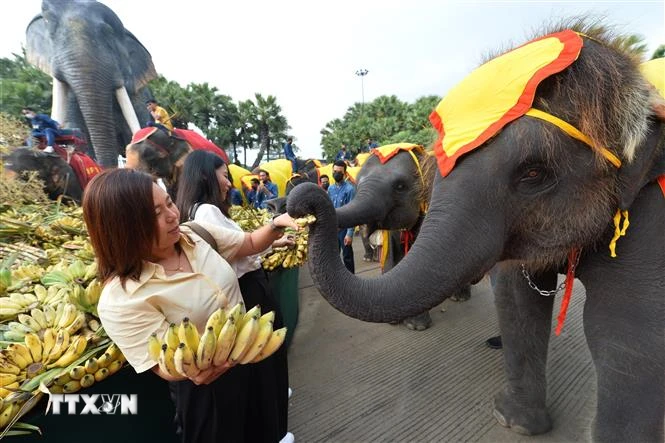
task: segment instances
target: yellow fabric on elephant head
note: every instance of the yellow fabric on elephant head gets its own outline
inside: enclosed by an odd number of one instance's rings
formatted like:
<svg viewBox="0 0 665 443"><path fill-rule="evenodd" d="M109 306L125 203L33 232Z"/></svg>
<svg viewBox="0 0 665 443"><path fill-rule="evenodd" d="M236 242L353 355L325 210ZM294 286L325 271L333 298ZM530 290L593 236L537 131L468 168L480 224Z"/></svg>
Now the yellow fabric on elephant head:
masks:
<svg viewBox="0 0 665 443"><path fill-rule="evenodd" d="M356 162L357 166L361 166L364 164L371 154L372 153L358 153L356 157Z"/></svg>
<svg viewBox="0 0 665 443"><path fill-rule="evenodd" d="M578 57L583 44L582 38L572 30L566 30L539 38L489 61L476 69L450 91L440 102L430 116L430 120L439 133L439 138L435 145L434 150L442 177L446 176L453 168L458 158L464 154L480 146L496 134L508 123L522 116L531 108L538 84L544 79L570 66Z"/></svg>
<svg viewBox="0 0 665 443"><path fill-rule="evenodd" d="M232 182L234 187L240 191L241 196L244 203L247 203L244 186L241 178L251 174L251 172L246 169L236 165L236 164L231 163L228 165L228 169L233 181Z"/></svg>
<svg viewBox="0 0 665 443"><path fill-rule="evenodd" d="M661 96L665 98L665 58L658 58L643 63L639 65L640 70L646 79L657 89Z"/></svg>
<svg viewBox="0 0 665 443"><path fill-rule="evenodd" d="M372 150L371 155L375 155L378 157L382 164L384 164L398 153L401 151L410 151L415 149L417 150L424 151L423 146L417 144L407 143L396 143L382 146Z"/></svg>

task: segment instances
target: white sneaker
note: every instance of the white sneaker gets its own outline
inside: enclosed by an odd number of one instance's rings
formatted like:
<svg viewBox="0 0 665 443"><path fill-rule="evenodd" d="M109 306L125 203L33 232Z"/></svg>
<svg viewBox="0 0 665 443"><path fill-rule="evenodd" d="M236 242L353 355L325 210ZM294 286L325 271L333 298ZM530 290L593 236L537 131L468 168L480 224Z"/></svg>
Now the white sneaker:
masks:
<svg viewBox="0 0 665 443"><path fill-rule="evenodd" d="M295 440L294 436L291 432L287 432L284 437L280 440L280 443L293 443Z"/></svg>
<svg viewBox="0 0 665 443"><path fill-rule="evenodd" d="M54 151L53 147L51 146L46 146L48 147L44 148L43 152L49 153L53 153Z"/></svg>
<svg viewBox="0 0 665 443"><path fill-rule="evenodd" d="M289 399L292 395L293 391L289 386L288 391L288 397Z"/></svg>

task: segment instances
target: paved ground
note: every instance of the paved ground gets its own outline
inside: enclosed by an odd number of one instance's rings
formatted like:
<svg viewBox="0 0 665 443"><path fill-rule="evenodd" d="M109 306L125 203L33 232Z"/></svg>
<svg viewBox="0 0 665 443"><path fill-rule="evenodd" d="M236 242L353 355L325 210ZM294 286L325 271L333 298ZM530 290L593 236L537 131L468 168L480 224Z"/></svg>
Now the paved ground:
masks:
<svg viewBox="0 0 665 443"><path fill-rule="evenodd" d="M496 315L487 280L473 286L471 299L463 304L447 301L432 310L433 327L418 333L401 326L366 323L346 317L331 307L320 295L313 284L305 266L300 273L300 313L298 326L289 350L290 384L294 391L290 404L290 430L299 442L374 442L393 441L428 442L589 442L589 426L595 401L595 377L581 327L584 292L582 285L577 280L563 333L559 337L553 336L550 343L548 403L554 422L554 430L544 436L530 437L520 436L498 425L491 413L492 396L504 383L502 351L489 349L484 344L485 339L498 333ZM378 264L363 262L360 238L354 240L357 274L374 275L379 273Z"/></svg>

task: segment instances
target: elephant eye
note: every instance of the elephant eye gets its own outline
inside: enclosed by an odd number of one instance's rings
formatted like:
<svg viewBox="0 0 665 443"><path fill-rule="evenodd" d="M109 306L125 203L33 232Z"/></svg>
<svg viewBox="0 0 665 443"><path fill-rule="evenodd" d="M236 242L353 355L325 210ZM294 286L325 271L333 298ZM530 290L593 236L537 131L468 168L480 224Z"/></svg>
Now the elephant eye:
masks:
<svg viewBox="0 0 665 443"><path fill-rule="evenodd" d="M527 169L527 170L521 178L520 181L525 182L536 182L541 180L545 176L545 172L543 168L539 167L531 167Z"/></svg>
<svg viewBox="0 0 665 443"><path fill-rule="evenodd" d="M401 191L405 190L406 187L404 183L400 182L397 182L394 187L397 191Z"/></svg>

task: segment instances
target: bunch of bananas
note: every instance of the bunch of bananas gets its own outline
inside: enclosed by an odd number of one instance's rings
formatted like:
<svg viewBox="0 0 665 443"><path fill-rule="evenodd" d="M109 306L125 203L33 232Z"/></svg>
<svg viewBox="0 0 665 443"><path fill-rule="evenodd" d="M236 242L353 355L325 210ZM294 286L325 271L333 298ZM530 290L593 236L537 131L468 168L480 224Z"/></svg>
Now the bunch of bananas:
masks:
<svg viewBox="0 0 665 443"><path fill-rule="evenodd" d="M87 324L86 314L78 309L74 304L62 302L54 307L47 304L42 306L42 308L34 308L30 309L29 314L20 313L16 316L18 321L13 321L0 325L0 332L4 341L11 341L18 342L23 341L28 334L37 334L43 338L47 329L61 330L65 330L71 335L76 333ZM16 296L26 296L29 294L13 294L9 298Z"/></svg>
<svg viewBox="0 0 665 443"><path fill-rule="evenodd" d="M83 364L75 366L70 369L53 378L51 382L47 385L51 393L73 393L85 388L92 386L95 382L99 382L114 374L121 369L126 361L125 357L115 344L111 344L100 357L89 357Z"/></svg>
<svg viewBox="0 0 665 443"><path fill-rule="evenodd" d="M14 390L18 389L22 382L35 377L49 369L59 367L65 368L79 358L84 352L88 343L85 337L78 335L70 335L66 329L61 329L56 333L56 329L50 328L44 331L43 338L34 333L27 333L23 343L12 343L0 352L0 397L5 398Z"/></svg>
<svg viewBox="0 0 665 443"><path fill-rule="evenodd" d="M265 270L270 271L274 270L280 266L287 269L300 266L307 260L308 242L308 229L303 229L296 231L287 229L284 235L289 235L293 237L296 245L292 247L285 247L273 248L270 253L266 254L263 258L262 265ZM316 221L314 214L293 220L302 228L305 228Z"/></svg>
<svg viewBox="0 0 665 443"><path fill-rule="evenodd" d="M244 232L251 232L269 223L273 215L265 209L256 209L251 207L237 206L231 206L230 213L231 217L239 226Z"/></svg>
<svg viewBox="0 0 665 443"><path fill-rule="evenodd" d="M200 372L214 366L220 366L227 362L232 365L254 363L269 357L282 345L286 335L286 327L273 331L274 310L262 315L259 305L244 313L244 304L239 303L227 311L221 308L216 311L208 318L203 335L199 335L198 330L186 317L179 326L172 322L161 341L155 333L149 339L148 352L151 359L157 362L162 371L179 379L196 377Z"/></svg>

